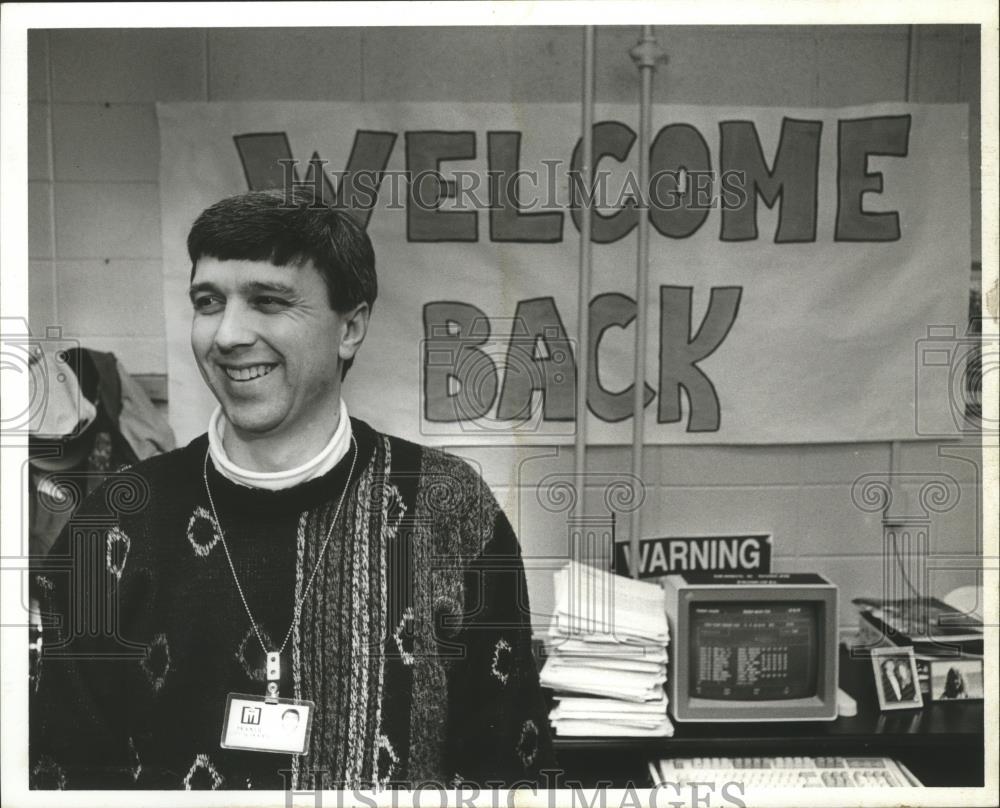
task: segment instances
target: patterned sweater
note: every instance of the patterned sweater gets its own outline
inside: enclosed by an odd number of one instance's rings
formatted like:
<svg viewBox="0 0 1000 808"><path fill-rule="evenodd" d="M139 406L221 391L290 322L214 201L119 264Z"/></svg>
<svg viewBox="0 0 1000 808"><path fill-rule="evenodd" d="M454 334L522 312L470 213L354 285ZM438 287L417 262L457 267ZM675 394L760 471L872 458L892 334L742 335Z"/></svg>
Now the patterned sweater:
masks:
<svg viewBox="0 0 1000 808"><path fill-rule="evenodd" d="M484 482L467 464L448 455L379 433L360 420L352 419L358 454L351 480L347 480L352 452L323 477L278 492L247 488L223 478L207 460L207 477L221 528L251 612L270 651L281 645L314 568L346 483L348 490L329 545L282 657L281 696L313 700L316 707L308 750L303 756L221 749L220 738L227 693L265 694L265 657L237 591L205 489L206 435L176 451L150 459L114 475L82 505L33 579L47 619L30 714L33 788L245 789L391 787L396 785L539 782L541 769L553 767L552 747L531 648L526 585L517 538Z"/></svg>

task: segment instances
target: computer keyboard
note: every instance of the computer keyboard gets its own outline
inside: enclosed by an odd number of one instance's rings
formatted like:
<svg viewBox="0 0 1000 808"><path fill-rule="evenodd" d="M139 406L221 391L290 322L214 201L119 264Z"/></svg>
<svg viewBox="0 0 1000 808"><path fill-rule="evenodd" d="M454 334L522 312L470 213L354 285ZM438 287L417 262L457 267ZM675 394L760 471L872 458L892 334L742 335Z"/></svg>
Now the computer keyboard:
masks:
<svg viewBox="0 0 1000 808"><path fill-rule="evenodd" d="M851 787L910 787L922 785L900 762L884 757L828 756L824 757L758 757L724 758L717 757L670 759L649 762L649 767L654 785L665 783L675 784L740 782L746 788Z"/></svg>

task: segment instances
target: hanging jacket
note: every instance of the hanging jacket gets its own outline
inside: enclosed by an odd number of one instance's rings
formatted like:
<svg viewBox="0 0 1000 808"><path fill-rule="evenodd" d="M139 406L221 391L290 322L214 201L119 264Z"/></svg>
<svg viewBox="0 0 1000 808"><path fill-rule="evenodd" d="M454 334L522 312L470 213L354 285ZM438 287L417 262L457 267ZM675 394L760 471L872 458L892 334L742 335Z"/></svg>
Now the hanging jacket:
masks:
<svg viewBox="0 0 1000 808"><path fill-rule="evenodd" d="M66 352L65 364L75 372L82 394L96 409L96 415L80 434L64 439L37 439L33 436L29 441L29 547L31 555L46 555L58 534L82 500L102 482L109 473L148 457L173 449L175 445L172 430L141 387L127 372L113 354L75 347Z"/></svg>

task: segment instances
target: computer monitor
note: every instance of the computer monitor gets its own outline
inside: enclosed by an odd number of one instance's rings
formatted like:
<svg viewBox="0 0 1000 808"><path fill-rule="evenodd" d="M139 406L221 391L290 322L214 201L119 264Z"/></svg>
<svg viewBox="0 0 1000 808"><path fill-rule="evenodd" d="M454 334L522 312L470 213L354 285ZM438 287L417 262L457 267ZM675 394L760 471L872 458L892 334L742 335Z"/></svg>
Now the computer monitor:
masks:
<svg viewBox="0 0 1000 808"><path fill-rule="evenodd" d="M834 720L837 715L838 663L838 599L836 586L816 574L774 573L746 576L735 574L685 573L667 576L664 581L670 630L669 709L677 722L798 721Z"/></svg>

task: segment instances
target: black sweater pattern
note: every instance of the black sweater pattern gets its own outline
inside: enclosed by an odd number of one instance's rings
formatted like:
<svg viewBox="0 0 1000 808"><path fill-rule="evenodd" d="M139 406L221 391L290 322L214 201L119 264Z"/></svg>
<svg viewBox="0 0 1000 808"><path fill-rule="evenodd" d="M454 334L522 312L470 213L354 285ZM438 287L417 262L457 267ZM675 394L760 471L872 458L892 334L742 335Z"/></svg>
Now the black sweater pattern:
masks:
<svg viewBox="0 0 1000 808"><path fill-rule="evenodd" d="M316 702L308 752L302 756L221 749L220 742L226 697L231 692L264 695L266 658L236 589L203 481L208 438L114 474L78 510L32 578L46 624L31 704L31 784L36 788L246 789L375 788L468 782L482 785L540 781L540 771L554 765L546 715L532 655L527 593L519 545L510 524L482 479L460 459L377 432L360 420L352 419L358 457L349 481L350 453L323 477L278 492L247 488L222 477L208 460L207 475L226 546L267 650L277 650L293 623L294 606L305 595L302 611L282 654L280 694ZM344 503L311 588L306 590L346 485Z"/></svg>

